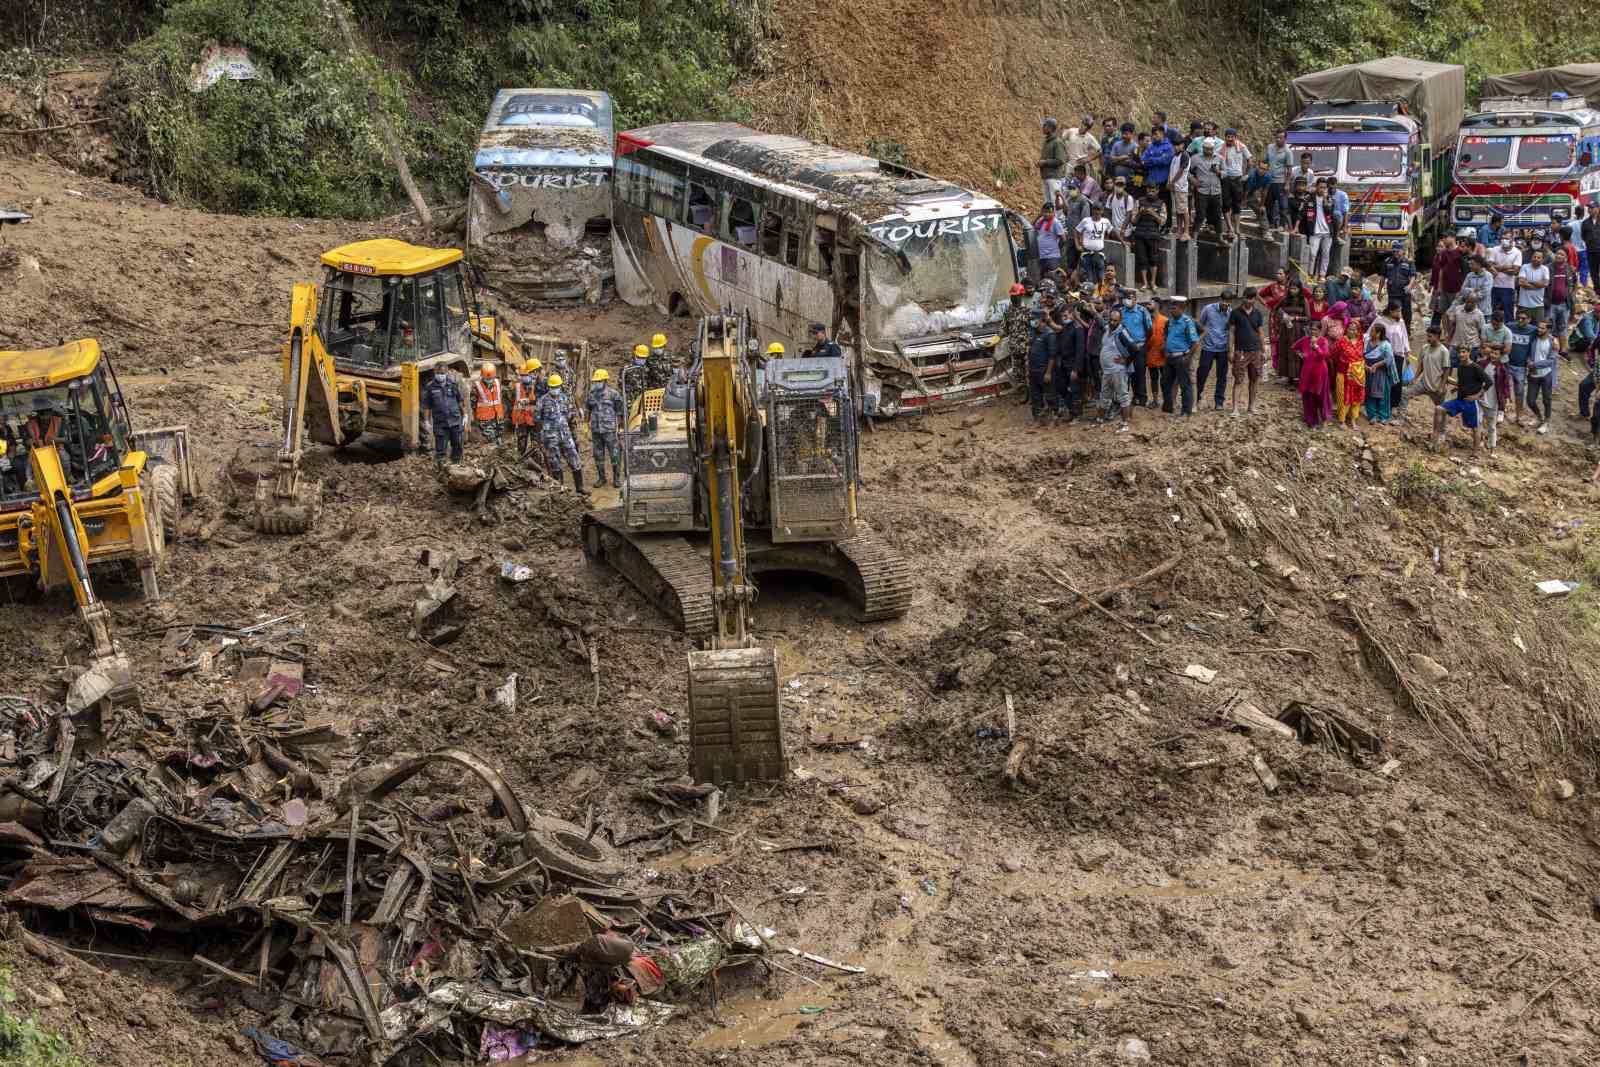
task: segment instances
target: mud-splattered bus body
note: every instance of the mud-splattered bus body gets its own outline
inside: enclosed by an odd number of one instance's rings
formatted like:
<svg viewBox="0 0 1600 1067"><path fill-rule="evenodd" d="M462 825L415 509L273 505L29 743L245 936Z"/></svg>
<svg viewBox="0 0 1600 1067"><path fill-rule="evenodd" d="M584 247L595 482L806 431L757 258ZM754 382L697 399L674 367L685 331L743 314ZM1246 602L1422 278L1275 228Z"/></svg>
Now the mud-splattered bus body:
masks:
<svg viewBox="0 0 1600 1067"><path fill-rule="evenodd" d="M732 123L671 123L624 132L618 135L613 214L617 292L624 301L678 314L709 315L728 307L752 314L762 345L779 340L794 354L807 347L809 323L824 323L849 357L863 409L870 415L952 405L989 397L1010 386L1012 358L1001 329L1011 287L1019 280L1017 249L1005 209L994 200L907 168L792 137L767 134Z"/></svg>
<svg viewBox="0 0 1600 1067"><path fill-rule="evenodd" d="M531 301L581 300L596 304L611 281L611 206L613 107L607 93L562 89L503 88L494 99L478 143L473 165L467 223L467 240L472 259L487 283L515 298Z"/></svg>

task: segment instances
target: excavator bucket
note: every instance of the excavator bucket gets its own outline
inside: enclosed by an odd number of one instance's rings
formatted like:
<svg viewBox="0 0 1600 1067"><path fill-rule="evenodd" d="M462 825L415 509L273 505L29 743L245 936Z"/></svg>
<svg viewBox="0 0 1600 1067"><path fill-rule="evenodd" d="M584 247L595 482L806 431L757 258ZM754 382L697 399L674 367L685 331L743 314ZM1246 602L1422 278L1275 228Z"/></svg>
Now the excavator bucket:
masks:
<svg viewBox="0 0 1600 1067"><path fill-rule="evenodd" d="M771 647L698 651L688 653L688 698L690 721L690 769L695 781L717 784L745 781L776 781L786 779L789 767L784 744L778 682L777 652Z"/></svg>
<svg viewBox="0 0 1600 1067"><path fill-rule="evenodd" d="M287 475L281 473L261 476L256 486L254 524L256 531L279 535L302 534L312 528L321 509L322 497L322 481L300 478L297 471Z"/></svg>

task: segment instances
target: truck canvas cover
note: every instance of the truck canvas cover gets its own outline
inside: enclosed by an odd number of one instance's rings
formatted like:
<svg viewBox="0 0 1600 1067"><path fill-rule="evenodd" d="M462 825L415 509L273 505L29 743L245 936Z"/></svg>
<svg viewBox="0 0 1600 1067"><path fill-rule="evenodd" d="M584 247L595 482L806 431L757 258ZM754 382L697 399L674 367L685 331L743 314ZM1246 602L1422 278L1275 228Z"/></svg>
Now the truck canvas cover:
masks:
<svg viewBox="0 0 1600 1067"><path fill-rule="evenodd" d="M1485 77L1482 84L1481 97L1523 97L1546 98L1557 92L1586 97L1592 107L1600 102L1600 63L1574 63L1560 66Z"/></svg>
<svg viewBox="0 0 1600 1067"><path fill-rule="evenodd" d="M1447 143L1456 135L1466 103L1465 70L1462 66L1391 56L1304 75L1292 81L1291 112L1297 116L1307 105L1320 100L1386 100L1405 102L1409 113L1421 123L1435 146Z"/></svg>
<svg viewBox="0 0 1600 1067"><path fill-rule="evenodd" d="M467 224L468 246L491 284L512 294L537 299L583 299L595 303L610 272L609 228L612 169L613 108L608 94L568 89L513 88L500 90L491 105L474 156Z"/></svg>

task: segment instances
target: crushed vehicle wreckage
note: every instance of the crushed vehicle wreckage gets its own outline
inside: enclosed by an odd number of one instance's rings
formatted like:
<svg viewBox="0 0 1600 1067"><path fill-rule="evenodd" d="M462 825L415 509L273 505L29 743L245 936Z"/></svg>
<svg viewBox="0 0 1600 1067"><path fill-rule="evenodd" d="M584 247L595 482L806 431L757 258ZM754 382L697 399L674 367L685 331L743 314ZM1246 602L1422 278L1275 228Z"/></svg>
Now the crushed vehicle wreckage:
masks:
<svg viewBox="0 0 1600 1067"><path fill-rule="evenodd" d="M105 702L73 715L56 699L0 695L0 851L6 870L4 904L24 920L9 927L35 943L70 917L182 946L202 984L233 983L258 1019L242 1031L271 1062L411 1063L510 1058L536 1048L628 1036L671 1020L701 990L715 1001L719 971L765 961L773 932L752 927L736 905L704 890L683 897L649 884L650 874L618 852L619 845L643 843L645 854L693 833L694 813L714 787L667 780L637 794L665 811L692 814L618 840L592 814L586 827L528 808L491 764L460 748L365 759L348 720L308 713L307 641L291 616L245 626L166 625L167 674L219 680L220 696L186 713L137 705L112 709Z"/></svg>

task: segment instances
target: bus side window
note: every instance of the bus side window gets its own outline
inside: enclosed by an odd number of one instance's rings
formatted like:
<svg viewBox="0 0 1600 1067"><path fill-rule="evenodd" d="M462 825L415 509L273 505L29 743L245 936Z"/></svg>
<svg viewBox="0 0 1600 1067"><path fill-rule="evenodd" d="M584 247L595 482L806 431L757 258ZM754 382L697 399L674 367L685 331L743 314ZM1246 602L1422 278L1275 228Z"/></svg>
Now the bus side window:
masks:
<svg viewBox="0 0 1600 1067"><path fill-rule="evenodd" d="M729 234L736 243L746 248L754 248L756 244L756 209L751 201L736 196L729 198L729 208L727 228Z"/></svg>
<svg viewBox="0 0 1600 1067"><path fill-rule="evenodd" d="M664 160L655 162L651 169L650 196L649 212L658 217L675 221L681 218L685 183L681 172L674 173L677 164L668 164Z"/></svg>
<svg viewBox="0 0 1600 1067"><path fill-rule="evenodd" d="M763 256L776 260L779 256L781 249L783 222L782 216L775 212L768 210L761 219L761 247L760 251Z"/></svg>
<svg viewBox="0 0 1600 1067"><path fill-rule="evenodd" d="M704 232L712 232L715 228L716 200L711 190L703 184L691 181L689 185L688 206L688 224Z"/></svg>
<svg viewBox="0 0 1600 1067"><path fill-rule="evenodd" d="M801 239L800 234L792 227L785 232L784 253L784 260L787 265L793 267L799 266Z"/></svg>
<svg viewBox="0 0 1600 1067"><path fill-rule="evenodd" d="M835 237L834 232L819 225L815 228L816 271L823 277L832 277L834 272L834 247Z"/></svg>

